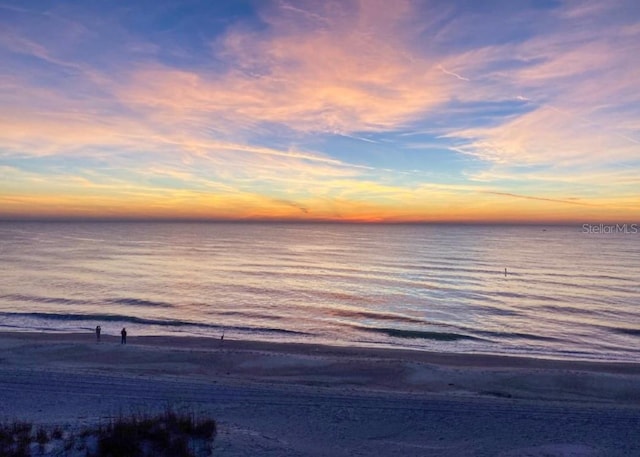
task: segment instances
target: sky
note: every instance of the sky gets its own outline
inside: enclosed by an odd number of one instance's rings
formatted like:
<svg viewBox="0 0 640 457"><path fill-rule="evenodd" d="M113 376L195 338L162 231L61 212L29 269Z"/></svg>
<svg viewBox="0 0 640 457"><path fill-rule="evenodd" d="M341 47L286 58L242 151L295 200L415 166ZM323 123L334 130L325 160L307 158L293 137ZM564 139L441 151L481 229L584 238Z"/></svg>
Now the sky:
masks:
<svg viewBox="0 0 640 457"><path fill-rule="evenodd" d="M256 0L26 1L0 1L0 219L103 219L278 220L378 222L504 222L547 223L640 222L640 3L635 0L501 0L352 1Z"/></svg>

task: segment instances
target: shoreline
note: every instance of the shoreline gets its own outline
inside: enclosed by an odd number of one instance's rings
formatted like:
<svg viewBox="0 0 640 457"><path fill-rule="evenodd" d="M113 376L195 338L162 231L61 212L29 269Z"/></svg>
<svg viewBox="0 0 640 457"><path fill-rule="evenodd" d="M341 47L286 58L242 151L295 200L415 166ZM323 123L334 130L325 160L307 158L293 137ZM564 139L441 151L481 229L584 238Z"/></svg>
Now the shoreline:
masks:
<svg viewBox="0 0 640 457"><path fill-rule="evenodd" d="M161 412L167 405L212 417L219 423L219 434L214 444L214 455L332 456L369 455L444 456L557 457L640 456L640 444L632 439L640 425L640 364L551 360L496 355L436 353L405 350L246 341L193 337L128 337L128 345L121 345L119 337L105 335L98 344L94 334L0 332L0 420L25 420L44 425L60 425L69 430L102 423L129 412Z"/></svg>
<svg viewBox="0 0 640 457"><path fill-rule="evenodd" d="M281 342L232 339L228 338L223 341L216 337L144 335L142 336L127 336L128 346L133 346L210 351L228 350L245 351L259 351L285 353L296 355L305 355L340 357L371 357L385 359L397 359L406 361L448 366L554 369L564 369L625 374L640 374L640 362L552 358L531 355L476 353L438 352L415 349L363 346L331 345L297 342ZM94 343L103 345L120 344L120 336L102 334L100 343L96 343L95 334L74 332L40 332L0 331L0 341L6 339L61 343Z"/></svg>
<svg viewBox="0 0 640 457"><path fill-rule="evenodd" d="M485 396L548 401L574 401L640 404L640 364L616 362L574 361L480 354L437 353L399 349L249 341L185 336L128 336L128 344L121 346L119 337L104 334L99 344L93 334L81 334L0 332L0 367L53 371L61 369L77 372L153 378L169 377L230 384L262 384L297 387L319 387L331 390L352 389L448 396L477 397Z"/></svg>

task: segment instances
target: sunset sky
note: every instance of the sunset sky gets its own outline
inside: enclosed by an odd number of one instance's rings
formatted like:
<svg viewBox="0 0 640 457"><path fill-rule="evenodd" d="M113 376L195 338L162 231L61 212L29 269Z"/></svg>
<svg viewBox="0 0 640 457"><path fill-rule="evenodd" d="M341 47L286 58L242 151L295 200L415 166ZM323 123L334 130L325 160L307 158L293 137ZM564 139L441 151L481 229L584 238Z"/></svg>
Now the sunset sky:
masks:
<svg viewBox="0 0 640 457"><path fill-rule="evenodd" d="M591 222L601 221L640 222L640 4L637 0L407 1L350 0L208 1L0 1L0 218L338 220L342 221Z"/></svg>

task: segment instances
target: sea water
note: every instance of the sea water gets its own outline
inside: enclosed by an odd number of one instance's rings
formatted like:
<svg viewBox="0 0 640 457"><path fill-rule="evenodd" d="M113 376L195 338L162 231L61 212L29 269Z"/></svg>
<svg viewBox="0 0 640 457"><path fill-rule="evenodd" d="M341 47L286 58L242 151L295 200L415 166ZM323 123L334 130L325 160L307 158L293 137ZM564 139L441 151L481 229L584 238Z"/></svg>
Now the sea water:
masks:
<svg viewBox="0 0 640 457"><path fill-rule="evenodd" d="M433 351L517 354L556 358L640 361L640 229L624 226L413 225L265 223L55 222L0 222L0 330L67 332L90 332L101 324L103 334L117 334L125 326L130 335L183 335L255 340L394 347Z"/></svg>

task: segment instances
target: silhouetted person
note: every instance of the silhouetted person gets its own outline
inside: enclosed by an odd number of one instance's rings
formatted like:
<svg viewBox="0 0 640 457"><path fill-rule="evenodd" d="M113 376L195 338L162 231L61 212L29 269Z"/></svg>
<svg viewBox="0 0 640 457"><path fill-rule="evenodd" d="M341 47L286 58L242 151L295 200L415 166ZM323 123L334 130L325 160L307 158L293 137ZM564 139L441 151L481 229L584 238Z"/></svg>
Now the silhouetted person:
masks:
<svg viewBox="0 0 640 457"><path fill-rule="evenodd" d="M126 328L123 327L122 331L121 332L121 344L126 344L126 340L127 334Z"/></svg>
<svg viewBox="0 0 640 457"><path fill-rule="evenodd" d="M95 328L97 342L100 342L101 334L101 326L97 325L99 326L96 326L96 330Z"/></svg>
<svg viewBox="0 0 640 457"><path fill-rule="evenodd" d="M505 278L507 275L507 268L505 268L504 272Z"/></svg>

